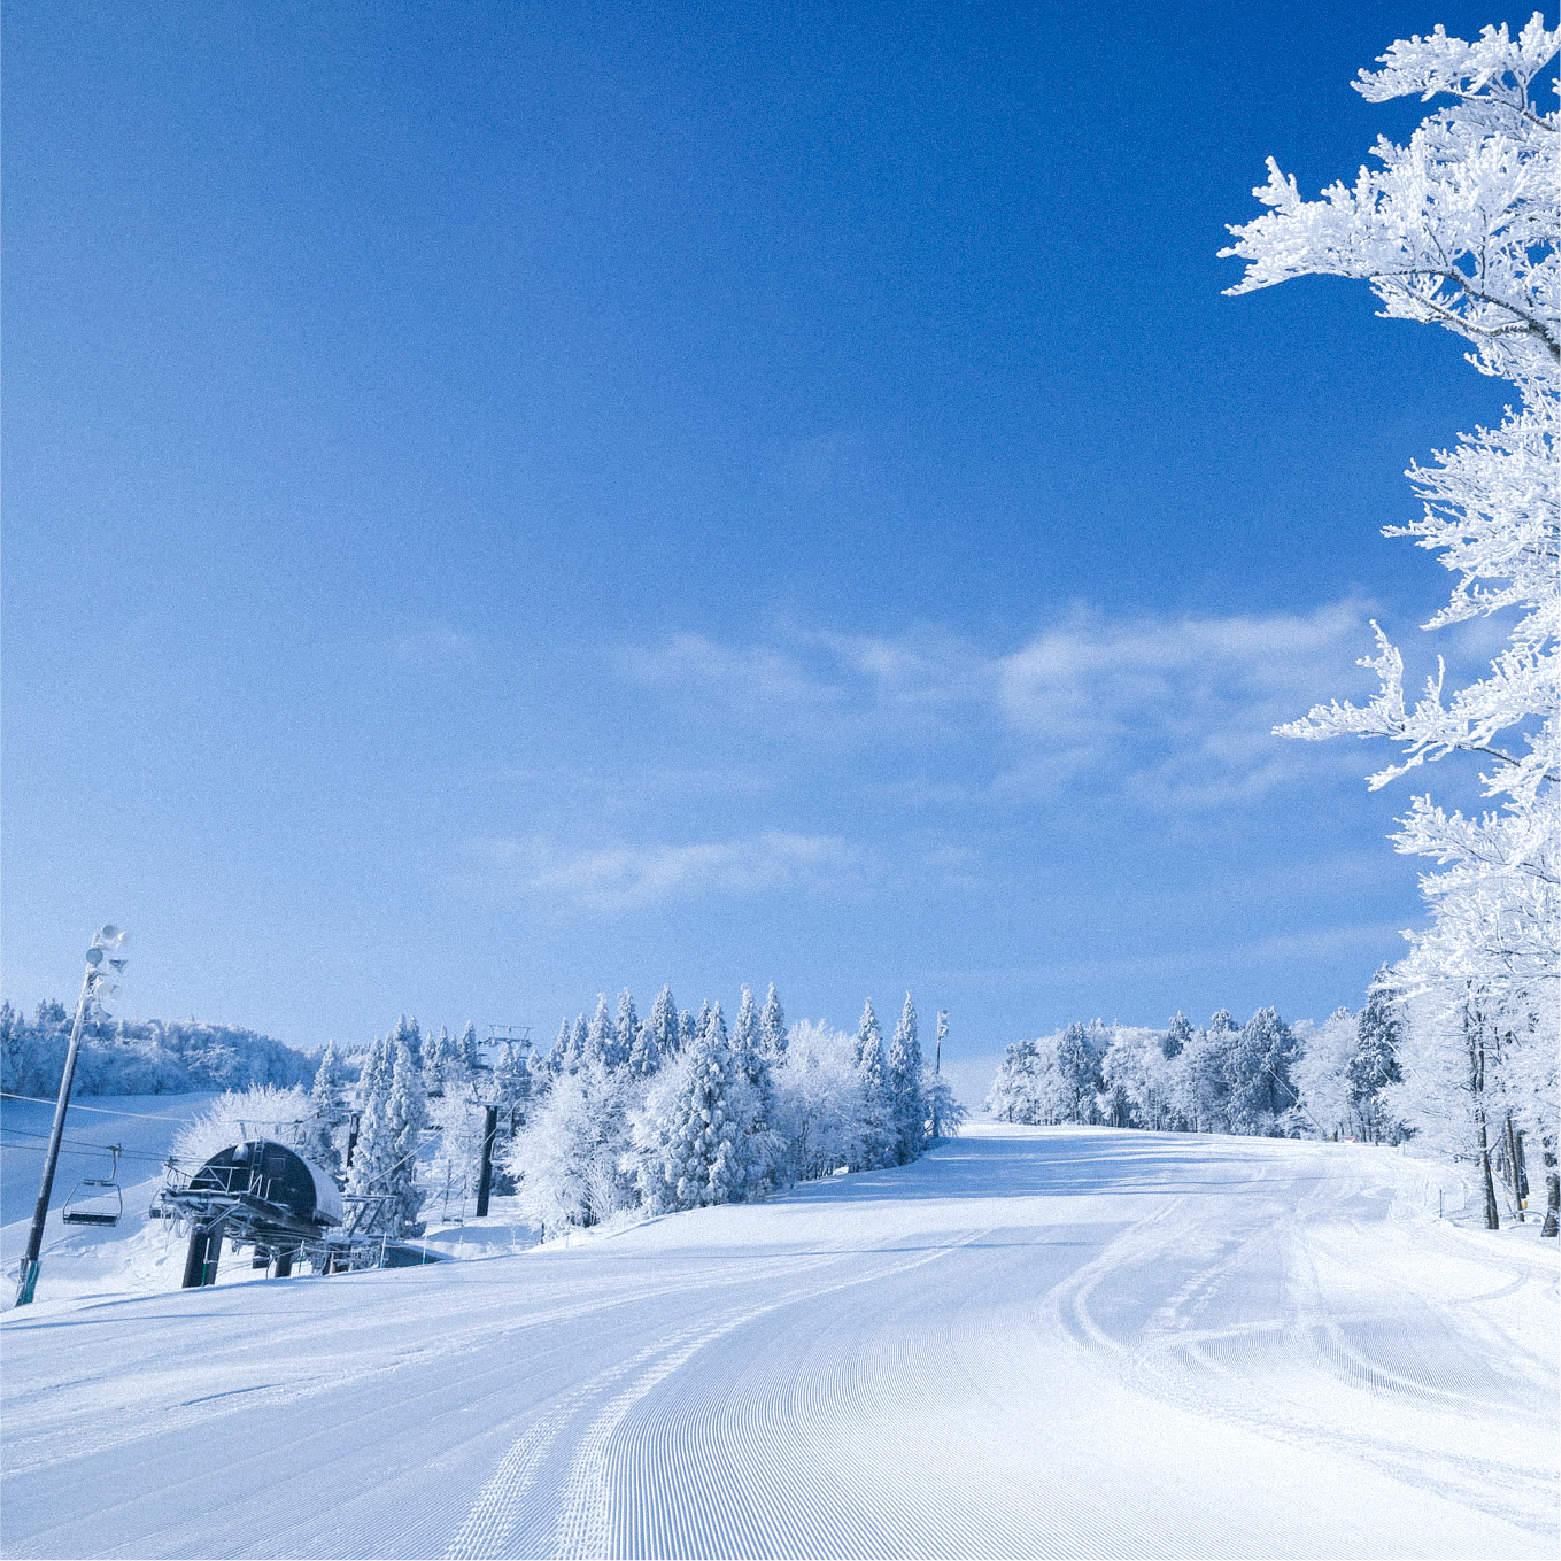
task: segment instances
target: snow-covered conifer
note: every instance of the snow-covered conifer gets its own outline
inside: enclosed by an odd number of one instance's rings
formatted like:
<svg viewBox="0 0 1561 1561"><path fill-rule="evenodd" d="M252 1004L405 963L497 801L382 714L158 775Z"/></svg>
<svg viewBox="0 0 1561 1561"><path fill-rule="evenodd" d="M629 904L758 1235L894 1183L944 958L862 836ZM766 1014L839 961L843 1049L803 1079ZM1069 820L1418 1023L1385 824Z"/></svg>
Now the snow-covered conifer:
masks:
<svg viewBox="0 0 1561 1561"><path fill-rule="evenodd" d="M855 1061L861 1092L861 1115L857 1145L852 1164L854 1170L878 1169L888 1163L893 1154L894 1140L892 1109L886 1086L886 1064L881 1030L869 998L860 1021L856 1040Z"/></svg>
<svg viewBox="0 0 1561 1561"><path fill-rule="evenodd" d="M756 1113L752 1089L731 1046L719 1005L706 1005L704 1023L695 1039L652 1083L645 1105L632 1122L637 1185L648 1208L661 1213L740 1199L749 1191L750 1167L743 1163L742 1140Z"/></svg>
<svg viewBox="0 0 1561 1561"><path fill-rule="evenodd" d="M333 1042L328 1042L314 1079L304 1124L302 1151L306 1158L327 1169L335 1170L340 1162L335 1137L346 1115L340 1067Z"/></svg>
<svg viewBox="0 0 1561 1561"><path fill-rule="evenodd" d="M1096 1099L1102 1087L1101 1062L1104 1048L1096 1044L1089 1030L1082 1024L1074 1023L1067 1026L1057 1045L1056 1064L1063 1091L1064 1121L1088 1123L1096 1118Z"/></svg>
<svg viewBox="0 0 1561 1561"><path fill-rule="evenodd" d="M469 1088L483 1070L481 1050L474 1021L468 1020L463 1028L457 1048L464 1077L464 1084Z"/></svg>
<svg viewBox="0 0 1561 1561"><path fill-rule="evenodd" d="M1402 1025L1400 996L1385 965L1378 972L1357 1022L1357 1046L1345 1069L1350 1102L1359 1118L1363 1136L1368 1143L1396 1139L1396 1124L1382 1113L1381 1096L1386 1085L1400 1083L1402 1077L1397 1055Z"/></svg>
<svg viewBox="0 0 1561 1561"><path fill-rule="evenodd" d="M417 1186L417 1146L427 1115L421 1070L409 1045L410 1027L398 1025L381 1052L381 1065L364 1107L347 1188L348 1194L379 1200L366 1226L393 1235L416 1232L421 1195Z"/></svg>
<svg viewBox="0 0 1561 1561"><path fill-rule="evenodd" d="M583 1060L610 1070L617 1065L619 1058L619 1041L617 1029L611 1014L605 994L599 994L597 1007L586 1034L583 1051Z"/></svg>
<svg viewBox="0 0 1561 1561"><path fill-rule="evenodd" d="M918 1157L926 1146L926 1114L922 1088L922 1057L919 1042L917 1016L911 994L907 992L899 1021L889 1044L886 1057L886 1086L890 1101L893 1131L892 1153L896 1164L906 1164Z"/></svg>
<svg viewBox="0 0 1561 1561"><path fill-rule="evenodd" d="M454 1062L453 1045L447 1028L442 1025L437 1036L427 1039L423 1047L423 1065L425 1088L428 1095L436 1097L443 1095L452 1073Z"/></svg>
<svg viewBox="0 0 1561 1561"><path fill-rule="evenodd" d="M627 1062L634 1051L640 1028L640 1023L631 991L626 987L621 990L618 998L615 1028L618 1050L617 1066Z"/></svg>
<svg viewBox="0 0 1561 1561"><path fill-rule="evenodd" d="M679 1048L678 1013L670 989L664 985L644 1023L638 1026L628 1064L631 1072L642 1078L648 1078L660 1069L665 1061L676 1055Z"/></svg>
<svg viewBox="0 0 1561 1561"><path fill-rule="evenodd" d="M1193 1028L1179 1009L1171 1021L1162 1041L1162 1051L1165 1058L1169 1060L1179 1056L1193 1037Z"/></svg>
<svg viewBox="0 0 1561 1561"><path fill-rule="evenodd" d="M1293 1033L1271 1006L1257 1011L1234 1039L1227 1064L1230 1093L1227 1111L1233 1131L1257 1135L1280 1132L1278 1119L1295 1105L1299 1096L1288 1074L1294 1050Z"/></svg>
<svg viewBox="0 0 1561 1561"><path fill-rule="evenodd" d="M782 1057L787 1047L787 1032L784 1012L773 983L771 983L760 1016L760 1049L773 1063Z"/></svg>

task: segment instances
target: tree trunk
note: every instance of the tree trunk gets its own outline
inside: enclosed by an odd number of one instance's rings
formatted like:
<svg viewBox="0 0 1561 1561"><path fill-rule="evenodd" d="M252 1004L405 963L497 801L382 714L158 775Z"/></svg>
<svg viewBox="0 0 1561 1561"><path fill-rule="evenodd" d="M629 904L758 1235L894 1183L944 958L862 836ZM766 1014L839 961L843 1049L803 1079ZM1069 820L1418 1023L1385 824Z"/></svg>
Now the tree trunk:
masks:
<svg viewBox="0 0 1561 1561"><path fill-rule="evenodd" d="M1465 1022L1469 1048L1471 1092L1475 1102L1475 1116L1478 1132L1478 1154L1484 1191L1486 1228L1492 1230L1501 1228L1495 1193L1483 1095L1484 1073L1484 1050L1483 1029L1478 1017L1466 1012Z"/></svg>
<svg viewBox="0 0 1561 1561"><path fill-rule="evenodd" d="M1543 1155L1547 1197L1546 1213L1541 1233L1542 1237L1556 1238L1561 1231L1561 1174L1558 1170L1557 1154L1553 1148L1545 1147Z"/></svg>
<svg viewBox="0 0 1561 1561"><path fill-rule="evenodd" d="M1512 1118L1509 1111L1505 1123L1506 1154L1509 1170L1509 1178L1513 1188L1516 1218L1519 1223L1526 1223L1523 1205L1523 1179L1518 1156L1517 1143Z"/></svg>

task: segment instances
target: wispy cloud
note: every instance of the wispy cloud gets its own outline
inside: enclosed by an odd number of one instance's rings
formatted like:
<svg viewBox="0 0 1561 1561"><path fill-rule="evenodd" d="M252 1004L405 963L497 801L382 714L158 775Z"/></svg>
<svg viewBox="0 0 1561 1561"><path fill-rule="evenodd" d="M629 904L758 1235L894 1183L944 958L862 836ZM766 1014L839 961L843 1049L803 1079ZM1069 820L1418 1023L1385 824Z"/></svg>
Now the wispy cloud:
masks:
<svg viewBox="0 0 1561 1561"><path fill-rule="evenodd" d="M999 989L1055 986L1061 984L1149 977L1201 977L1211 971L1250 974L1253 968L1280 961L1321 958L1360 951L1377 958L1383 949L1398 949L1403 930L1396 924L1376 922L1276 935L1225 947L1098 960L1048 963L1029 967L927 971L926 979L959 986Z"/></svg>
<svg viewBox="0 0 1561 1561"><path fill-rule="evenodd" d="M491 840L474 843L469 853L487 866L498 888L554 896L588 909L611 912L640 909L674 901L725 895L742 897L780 888L826 890L847 886L859 876L865 864L862 855L837 836L815 836L767 831L744 838L686 845L620 845L580 849L560 848L545 840Z"/></svg>
<svg viewBox="0 0 1561 1561"><path fill-rule="evenodd" d="M843 745L888 740L907 746L961 744L966 750L958 780L943 771L918 783L920 792L1022 798L1052 797L1080 783L1119 792L1155 809L1194 810L1253 802L1295 777L1350 759L1274 739L1270 729L1328 694L1357 688L1354 657L1366 644L1366 604L1347 600L1300 614L1116 618L1079 606L1013 651L996 653L942 630L921 630L894 638L823 630L778 629L765 644L732 647L701 636L678 635L660 647L633 651L623 661L629 676L670 696L719 702L725 713L785 735ZM972 786L972 768L986 778Z"/></svg>

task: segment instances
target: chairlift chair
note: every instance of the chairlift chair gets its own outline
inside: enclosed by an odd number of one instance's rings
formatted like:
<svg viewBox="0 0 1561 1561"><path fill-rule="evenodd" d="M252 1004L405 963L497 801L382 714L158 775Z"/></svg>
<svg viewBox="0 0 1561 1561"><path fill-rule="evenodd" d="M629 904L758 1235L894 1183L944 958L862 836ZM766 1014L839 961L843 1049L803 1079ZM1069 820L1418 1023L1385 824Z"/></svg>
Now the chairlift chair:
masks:
<svg viewBox="0 0 1561 1561"><path fill-rule="evenodd" d="M79 1181L62 1207L61 1218L64 1224L98 1227L115 1227L123 1215L123 1196L117 1180L117 1167L122 1145L106 1146L113 1157L109 1178L85 1178Z"/></svg>

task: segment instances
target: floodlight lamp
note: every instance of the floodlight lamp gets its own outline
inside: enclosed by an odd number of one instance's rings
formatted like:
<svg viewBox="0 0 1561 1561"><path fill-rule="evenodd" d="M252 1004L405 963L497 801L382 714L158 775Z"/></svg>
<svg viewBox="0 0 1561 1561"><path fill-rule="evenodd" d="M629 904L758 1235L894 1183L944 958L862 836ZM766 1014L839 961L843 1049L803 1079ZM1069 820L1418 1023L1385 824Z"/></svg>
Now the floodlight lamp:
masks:
<svg viewBox="0 0 1561 1561"><path fill-rule="evenodd" d="M103 964L104 954L101 948L95 945L87 950L85 957L86 964L96 970Z"/></svg>
<svg viewBox="0 0 1561 1561"><path fill-rule="evenodd" d="M129 934L112 924L105 924L93 939L93 947L105 949L116 949L125 945L129 940Z"/></svg>

